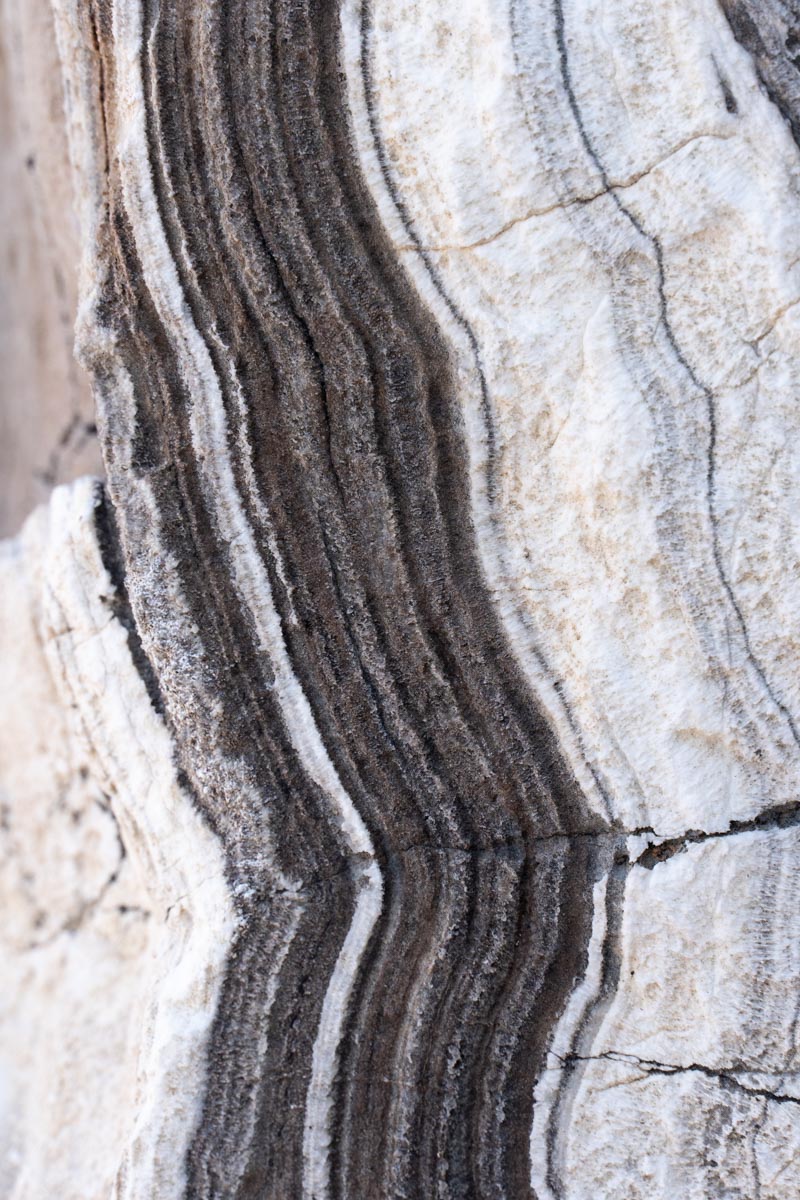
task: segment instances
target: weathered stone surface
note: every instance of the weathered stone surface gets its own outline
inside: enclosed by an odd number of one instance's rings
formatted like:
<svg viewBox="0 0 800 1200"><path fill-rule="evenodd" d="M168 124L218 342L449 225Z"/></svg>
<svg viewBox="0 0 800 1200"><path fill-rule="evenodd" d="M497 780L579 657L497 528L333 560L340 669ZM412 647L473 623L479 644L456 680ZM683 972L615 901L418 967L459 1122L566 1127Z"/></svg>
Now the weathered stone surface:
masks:
<svg viewBox="0 0 800 1200"><path fill-rule="evenodd" d="M799 19L779 0L440 2L54 0L82 252L77 349L93 380L106 478L59 488L3 552L0 636L8 668L0 733L6 962L0 1045L5 1075L3 1188L11 1197L418 1198L794 1198L800 1189L798 798L800 755L798 304L800 289Z"/></svg>

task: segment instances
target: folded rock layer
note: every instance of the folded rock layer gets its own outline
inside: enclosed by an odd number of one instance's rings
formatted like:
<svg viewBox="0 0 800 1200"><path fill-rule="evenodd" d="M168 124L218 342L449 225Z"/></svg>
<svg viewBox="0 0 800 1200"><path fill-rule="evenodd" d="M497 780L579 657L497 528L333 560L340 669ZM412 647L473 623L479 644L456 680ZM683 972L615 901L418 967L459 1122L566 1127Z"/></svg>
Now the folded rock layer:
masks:
<svg viewBox="0 0 800 1200"><path fill-rule="evenodd" d="M790 519L800 480L795 459L800 182L790 50L771 45L787 6L610 0L419 5L412 0L197 0L58 0L54 7L85 247L77 346L94 382L107 480L60 489L8 553L22 564L44 687L75 693L82 749L62 753L100 789L150 923L137 952L150 958L117 1085L128 1111L94 1174L98 1196L228 1198L702 1197L796 1195L798 910L790 883L798 832L798 540ZM78 938L121 886L111 848L101 890L65 932ZM14 1200L70 1189L56 1167L12 1179Z"/></svg>
<svg viewBox="0 0 800 1200"><path fill-rule="evenodd" d="M88 351L102 386L109 478L131 606L188 785L223 846L241 917L210 1042L203 1116L188 1155L191 1195L424 1194L436 1178L453 1193L524 1191L534 1083L553 1024L587 957L598 820L587 804L504 637L482 578L471 521L463 420L446 344L395 259L359 170L349 126L336 9L290 3L266 13L248 4L188 15L179 5L123 6L97 17L111 162L103 281L94 312L107 346L92 332ZM122 111L135 128L116 129Z"/></svg>

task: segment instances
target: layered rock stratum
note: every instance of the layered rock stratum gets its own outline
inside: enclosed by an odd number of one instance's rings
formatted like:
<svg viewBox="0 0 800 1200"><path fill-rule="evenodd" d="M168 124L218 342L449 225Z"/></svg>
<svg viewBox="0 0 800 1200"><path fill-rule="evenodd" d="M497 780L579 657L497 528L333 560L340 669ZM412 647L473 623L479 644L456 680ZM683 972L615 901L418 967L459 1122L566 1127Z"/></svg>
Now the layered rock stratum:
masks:
<svg viewBox="0 0 800 1200"><path fill-rule="evenodd" d="M800 9L785 0L191 0L53 0L52 21L80 238L75 353L92 379L105 475L57 487L0 555L3 988L0 1003L0 1191L13 1200L471 1200L794 1200L800 1192L800 890L800 461Z"/></svg>

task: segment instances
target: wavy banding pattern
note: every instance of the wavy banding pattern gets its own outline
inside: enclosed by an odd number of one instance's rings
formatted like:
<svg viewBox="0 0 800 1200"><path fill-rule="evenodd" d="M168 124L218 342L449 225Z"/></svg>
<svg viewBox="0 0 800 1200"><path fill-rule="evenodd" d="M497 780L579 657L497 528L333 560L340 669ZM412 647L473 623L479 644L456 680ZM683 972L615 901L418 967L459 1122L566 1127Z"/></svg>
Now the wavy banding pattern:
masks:
<svg viewBox="0 0 800 1200"><path fill-rule="evenodd" d="M615 0L436 0L53 0L85 245L77 344L94 382L107 482L58 492L19 544L46 618L28 620L76 717L115 837L102 842L105 883L73 906L83 919L140 866L154 964L138 1002L136 1074L118 1085L134 1116L113 1133L114 1195L131 1200L349 1200L353 1198L572 1200L613 1194L651 1200L726 1194L743 1172L753 1197L793 1200L796 1129L800 910L791 885L798 835L798 652L790 631L800 600L789 513L797 493L795 388L785 331L797 332L799 172L791 5ZM32 1200L22 1173L12 1200ZM678 1170L660 1146L680 1146Z"/></svg>
<svg viewBox="0 0 800 1200"><path fill-rule="evenodd" d="M183 5L118 2L91 8L100 57L109 167L99 258L104 276L83 350L100 389L110 492L126 562L126 589L188 786L223 847L240 920L209 1046L203 1115L188 1152L188 1195L199 1196L512 1195L526 1192L534 1084L557 1017L585 964L592 917L591 885L613 843L585 800L510 649L485 584L474 540L463 418L449 350L392 251L356 160L342 70L339 13L329 5L235 3L188 12Z"/></svg>

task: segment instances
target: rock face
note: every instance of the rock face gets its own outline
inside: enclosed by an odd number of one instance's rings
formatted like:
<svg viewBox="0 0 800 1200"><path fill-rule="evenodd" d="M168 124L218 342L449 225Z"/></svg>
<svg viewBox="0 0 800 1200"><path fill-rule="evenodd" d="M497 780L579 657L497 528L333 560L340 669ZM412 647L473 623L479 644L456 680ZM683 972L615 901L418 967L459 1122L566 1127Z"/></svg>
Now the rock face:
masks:
<svg viewBox="0 0 800 1200"><path fill-rule="evenodd" d="M82 246L77 352L93 379L106 478L59 488L3 552L2 880L8 974L0 1014L2 1192L15 1200L348 1198L596 1200L793 1199L800 1193L800 897L795 880L800 848L800 462L800 151L800 15L780 0L514 0L324 0L52 0Z"/></svg>

